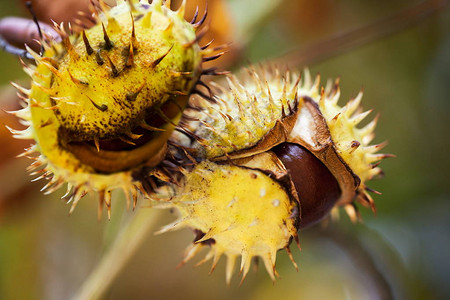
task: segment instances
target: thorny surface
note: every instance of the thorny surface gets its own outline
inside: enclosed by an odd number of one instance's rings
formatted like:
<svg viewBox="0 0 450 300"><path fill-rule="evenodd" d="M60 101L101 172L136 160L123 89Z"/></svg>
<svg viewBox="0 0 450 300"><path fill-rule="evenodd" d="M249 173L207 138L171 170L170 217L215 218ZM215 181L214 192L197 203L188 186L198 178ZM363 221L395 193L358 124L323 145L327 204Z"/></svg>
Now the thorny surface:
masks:
<svg viewBox="0 0 450 300"><path fill-rule="evenodd" d="M423 61L429 61L434 52L422 44L417 45L407 43L415 43L419 37L424 38L430 46L428 47L437 47L435 46L439 41L439 34L432 31L436 28L440 28L439 23L442 27L442 19L436 18L434 20L435 24L425 23L425 25L420 25L419 29L408 32L398 37L395 37L383 42L383 44L377 46L381 49L373 49L371 47L376 47L376 45L357 51L352 51L350 56L354 56L355 59L351 59L347 54L334 60L327 62L327 65L324 64L314 67L313 70L319 70L323 73L333 75L339 74L346 79L346 89L349 90L356 91L355 86L358 86L364 82L365 87L366 101L367 106L375 107L382 112L382 118L385 122L382 126L380 131L385 133L379 133L380 136L389 137L391 144L390 151L399 154L406 151L402 148L401 144L411 144L411 142L415 145L419 145L419 147L405 156L404 154L399 163L394 162L394 166L387 170L394 174L403 174L398 176L402 181L393 179L389 181L392 183L379 183L380 187L379 189L383 191L385 195L390 195L388 199L397 199L395 200L389 201L393 203L388 203L378 202L378 206L384 214L389 216L391 215L395 216L396 208L403 213L403 209L408 201L408 207L414 207L421 197L425 197L429 191L434 191L430 194L434 196L446 191L442 187L442 182L439 175L439 168L434 166L438 164L433 164L438 157L446 157L438 154L440 153L438 149L435 153L436 158L432 159L430 164L431 168L424 172L417 172L420 170L425 170L422 164L426 164L426 162L418 162L418 165L412 163L418 157L426 157L427 151L420 147L421 139L413 137L415 135L408 135L410 131L407 128L410 124L411 128L418 129L419 136L424 136L424 132L427 128L433 128L434 125L439 124L439 118L428 118L421 115L415 110L414 106L411 106L411 103L421 103L417 95L422 94L421 90L415 90L408 92L403 91L404 86L410 88L412 82L419 82L423 84L423 76L421 71L425 68L422 66L427 64ZM314 262L314 258L309 255L306 250L297 256L303 264L301 264L301 268L304 268L301 274L294 274L295 282L311 282L312 279L320 274L324 273L317 270L322 268L326 270L326 266L310 264ZM38 201L43 203L43 208L34 213L33 218L34 220L46 219L50 213L50 215L54 214L56 216L65 214L56 207L48 207L52 201ZM83 230L84 225L80 226L78 225L79 229L73 228L65 231L67 235L72 236L74 235L79 237L82 232L85 240L88 240L93 231L97 231L100 229L92 230L95 226L87 226L91 228ZM170 245L172 240L173 246L171 250L177 253L180 251L180 242L175 239L186 239L186 234L174 235L173 240L168 239L169 241L164 240L161 244ZM122 287L116 287L115 291L120 290L116 296L119 298L121 293L125 293L126 288L134 287L133 283L130 283L125 280L126 274L124 274L122 279L117 282ZM147 257L148 250L142 252L137 260L140 263L136 263L130 268L139 269L138 265L145 261L147 261L149 265L154 265L155 263L154 259ZM79 214L70 219L70 222L74 224L87 224L92 223L89 219L94 219L92 215L85 217ZM201 282L212 282L208 279L202 280L201 273L205 273L205 270L193 271L184 269L179 271L184 273L181 275L170 275L173 276L182 276L186 272L195 272L195 277ZM258 43L262 43L263 38L259 37L254 44L252 52L253 60L258 60L254 57L268 55L266 54L257 53ZM396 70L391 72L391 74L379 66L380 62L384 62L389 61ZM158 276L163 276L166 272L170 273L173 268L172 264L167 267L163 265L159 269L160 271ZM54 226L49 226L52 224L61 224L60 220L48 223L47 222L46 231L54 232L55 236L59 236L55 232ZM399 124L389 120L396 120L393 116L397 117L399 109L399 107L405 109L404 113L400 112L403 122ZM376 220L370 222L378 222L371 225L382 229L386 220L387 219L383 218L379 221L380 217ZM289 281L291 277L287 274L287 282L279 283L275 290L281 289L284 286L289 291ZM433 82L427 84L436 86L442 90L442 86L437 83L440 80L431 81L437 76L433 75L428 80ZM163 293L165 285L167 290L171 290L170 285L171 280L167 279L163 286L158 293ZM436 104L436 107L440 107L444 110L449 108L437 100L431 100L431 103ZM54 268L58 269L58 265L61 266L69 264L71 263L62 260L53 264ZM33 233L34 231L24 225L21 230L31 232L31 236L42 236L37 233ZM155 245L158 244L158 239L154 238L151 245L147 245L146 249L156 249ZM419 285L419 286L415 288L426 294L431 292L424 286ZM395 226L409 224L407 218L403 217L402 224L398 221L394 221ZM429 178L430 184L423 183L423 173L430 174ZM392 230L385 230L384 233L389 239L395 238L395 230L389 234L386 232ZM403 49L402 55L395 55L396 50L391 52L393 45L395 49ZM421 67L411 68L410 65L412 65L411 61L413 58ZM409 74L414 74L412 79L402 79L402 77L407 78L405 75L407 69ZM408 53L408 49L411 49L416 48L422 49L418 52ZM406 117L406 115L414 115L417 117L415 122ZM220 279L216 287L212 284L213 288L220 290L222 283ZM424 119L427 120L425 128L419 129L417 124L424 124ZM249 287L246 291L245 287L239 291L239 294L249 293ZM425 112L435 111L431 109L429 105L425 105ZM250 280L248 286L252 287L256 284L255 280ZM380 54L380 50L392 54L392 59L386 54ZM90 247L86 243L82 243L81 249L86 249ZM438 201L435 204L431 203L430 211L434 207L439 207ZM410 189L407 195L399 191L404 191L407 186ZM269 295L262 287L259 296L264 294ZM419 237L422 241L427 239L427 235L423 235ZM144 291L138 291L135 288L134 292L137 296L140 292L145 293ZM442 161L444 165L448 165L448 160L443 159ZM410 245L413 252L412 255L416 254L414 246ZM285 273L290 274L287 268L283 268L284 275ZM403 243L406 239L406 248L408 245L409 239L403 238ZM168 246L164 246L164 249L160 252L166 252ZM409 286L413 284L408 280L405 284ZM406 165L409 158L411 158L409 167ZM420 177L422 181L418 181L414 176ZM139 284L139 290L146 284ZM176 257L176 254L171 253L170 257ZM426 258L431 260L431 265L435 261L431 258ZM26 183L29 178L25 177L24 183ZM66 251L66 256L69 256L70 251ZM86 273L86 271L79 271L79 274ZM393 212L389 213L387 208L390 208ZM395 132L388 128L396 128ZM306 249L306 241L302 244ZM142 276L146 278L145 282L149 281L148 277ZM405 249L394 243L400 249ZM12 75L8 74L8 79L10 79ZM435 222L439 222L439 218L436 218ZM448 12L443 15L448 17ZM426 33L432 36L425 36L425 33ZM33 192L34 198L37 192ZM89 204L85 204L82 206L90 206ZM89 211L89 207L86 207L86 211ZM53 243L59 243L53 239ZM324 47L326 48L333 49L333 47ZM166 258L160 260L168 261ZM195 282L191 285L197 286ZM440 138L435 140L443 141ZM204 288L204 285L197 285ZM400 89L397 91L392 91L395 89ZM407 136L403 136L405 131ZM26 224L23 220L21 224ZM16 233L20 229L15 229ZM94 243L92 245L98 245L98 243ZM80 280L75 278L75 282ZM76 267L73 269L75 274ZM361 22L360 24L365 24L365 22ZM405 48L405 45L411 46ZM419 106L423 108L424 104ZM385 132L389 130L390 134ZM399 281L404 281L407 279L403 279ZM401 100L407 98L409 100ZM420 113L424 113L422 109ZM433 139L433 135L431 135L431 139ZM401 183L406 181L409 183ZM64 206L61 210L65 210ZM27 216L31 218L31 214ZM428 224L428 226L432 226L432 224ZM280 265L284 265L282 261ZM331 261L329 265L333 265ZM307 274L309 278L305 278ZM50 279L47 284L52 281ZM162 280L158 280L159 284ZM432 184L433 179L436 179ZM95 238L91 239L94 242ZM146 271L146 276L149 274ZM365 72L360 69L363 68ZM384 100L386 99L393 99L391 100ZM431 160L426 158L425 158L425 160ZM414 174L421 174L419 176ZM70 275L75 277L77 275ZM369 104L370 101L374 102ZM399 48L395 48L396 45ZM441 60L443 55L441 54ZM404 96L408 94L408 97ZM378 105L381 105L380 109ZM20 221L23 218L19 218ZM92 252L92 249L88 250ZM173 264L176 264L175 260ZM12 277L12 274L8 275ZM263 278L258 280L264 280ZM347 285L348 288L351 285ZM415 35L419 36L416 38ZM395 80L396 84L393 83ZM79 246L74 246L75 247L81 247ZM57 280L53 278L52 280ZM91 232L89 235L88 232ZM372 96L368 95L372 94ZM58 206L58 204L54 206ZM45 224L44 220L43 224ZM394 280L394 282L398 282ZM431 172L436 171L438 172Z"/></svg>

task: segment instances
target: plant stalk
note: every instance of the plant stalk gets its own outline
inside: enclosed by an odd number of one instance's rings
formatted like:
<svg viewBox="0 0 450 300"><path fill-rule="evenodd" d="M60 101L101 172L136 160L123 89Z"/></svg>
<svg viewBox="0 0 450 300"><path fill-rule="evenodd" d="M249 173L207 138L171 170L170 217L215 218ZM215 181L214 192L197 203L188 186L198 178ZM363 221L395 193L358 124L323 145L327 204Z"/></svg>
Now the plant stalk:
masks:
<svg viewBox="0 0 450 300"><path fill-rule="evenodd" d="M135 214L121 230L107 252L102 257L98 264L84 282L78 293L73 299L78 300L86 300L101 299L122 270L127 264L141 244L149 237L153 235L154 228L158 221L161 215L161 211L149 208L139 208Z"/></svg>

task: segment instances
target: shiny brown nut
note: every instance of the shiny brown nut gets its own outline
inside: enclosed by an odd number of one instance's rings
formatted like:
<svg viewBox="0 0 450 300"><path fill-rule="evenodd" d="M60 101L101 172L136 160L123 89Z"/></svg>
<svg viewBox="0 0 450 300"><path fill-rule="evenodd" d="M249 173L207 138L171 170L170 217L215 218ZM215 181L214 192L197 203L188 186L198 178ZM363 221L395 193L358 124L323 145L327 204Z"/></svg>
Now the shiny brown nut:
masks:
<svg viewBox="0 0 450 300"><path fill-rule="evenodd" d="M314 224L325 218L336 203L341 194L338 182L325 165L310 152L304 148L296 144L288 143L283 143L271 149L278 157L287 169L298 195L300 202L301 214L300 229Z"/></svg>

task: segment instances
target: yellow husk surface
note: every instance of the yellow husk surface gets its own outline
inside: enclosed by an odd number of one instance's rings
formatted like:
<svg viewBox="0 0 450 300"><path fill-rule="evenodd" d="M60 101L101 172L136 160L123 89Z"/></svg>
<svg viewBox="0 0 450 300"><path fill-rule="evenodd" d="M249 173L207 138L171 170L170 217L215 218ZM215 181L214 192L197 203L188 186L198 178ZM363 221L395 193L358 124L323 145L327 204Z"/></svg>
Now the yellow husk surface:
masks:
<svg viewBox="0 0 450 300"><path fill-rule="evenodd" d="M295 200L290 199L284 188L278 183L262 172L232 165L218 165L212 162L204 161L187 174L181 188L170 202L169 206L177 208L181 214L179 219L161 229L160 233L186 227L193 228L205 234L187 249L184 263L191 259L205 245L212 244L211 248L203 262L213 258L212 271L223 254L227 257L226 279L229 284L232 276L236 258L241 255L241 272L244 279L248 272L253 258L258 257L262 259L269 274L274 281L276 273L275 269L276 251L288 247L291 239L296 236L296 223L298 219L298 206Z"/></svg>
<svg viewBox="0 0 450 300"><path fill-rule="evenodd" d="M54 25L61 35L62 42L43 42L45 52L40 55L28 49L35 59L37 65L24 65L24 69L32 78L31 90L16 86L26 99L27 106L14 114L23 119L28 127L25 131L11 130L16 137L22 139L34 139L37 143L22 154L36 160L29 169L40 178L51 179L43 189L50 193L68 182L69 201L73 202L72 211L79 199L90 191L99 191L100 201L110 207L110 191L121 187L129 198L130 193L135 199L140 187L140 182L133 182L132 171L141 167L149 160L154 166L165 151L165 143L182 114L181 110L167 109L165 118L171 119L159 128L153 128L144 122L148 109L158 110L171 101L182 108L187 102L187 95L199 79L201 71L202 52L198 44L194 26L184 20L184 4L175 12L160 1L155 1L150 5L145 1L119 1L118 5L110 9L105 6L93 10L98 24L80 34L70 35L62 26ZM132 151L107 151L99 148L100 141L114 138L123 140L131 145L141 136L131 131L139 126L154 132L152 140ZM70 146L72 142L92 141L82 147ZM102 169L98 170L96 165L101 165ZM75 154L73 149L81 149Z"/></svg>

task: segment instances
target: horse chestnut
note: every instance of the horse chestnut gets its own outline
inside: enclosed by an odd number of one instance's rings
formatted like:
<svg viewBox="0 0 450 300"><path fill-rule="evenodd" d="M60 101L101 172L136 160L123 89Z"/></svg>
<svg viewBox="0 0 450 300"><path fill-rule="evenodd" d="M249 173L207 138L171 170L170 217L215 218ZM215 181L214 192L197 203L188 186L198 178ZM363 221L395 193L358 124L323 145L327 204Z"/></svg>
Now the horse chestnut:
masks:
<svg viewBox="0 0 450 300"><path fill-rule="evenodd" d="M335 205L341 194L339 185L336 179L324 164L312 154L300 145L289 143L283 143L271 149L277 156L286 168L298 194L300 209L300 228L304 228L320 221L327 216L330 211Z"/></svg>

